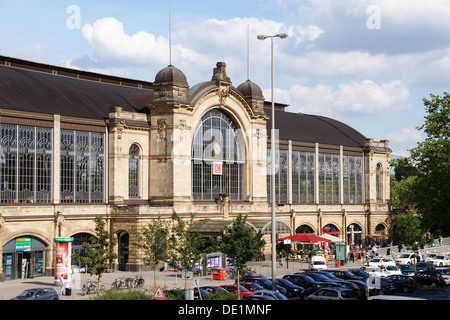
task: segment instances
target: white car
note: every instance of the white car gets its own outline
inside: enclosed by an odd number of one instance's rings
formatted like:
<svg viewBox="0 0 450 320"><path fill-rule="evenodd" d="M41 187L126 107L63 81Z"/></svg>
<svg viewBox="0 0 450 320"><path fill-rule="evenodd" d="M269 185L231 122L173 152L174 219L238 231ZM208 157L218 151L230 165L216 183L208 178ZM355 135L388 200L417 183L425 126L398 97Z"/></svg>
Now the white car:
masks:
<svg viewBox="0 0 450 320"><path fill-rule="evenodd" d="M400 269L397 266L393 265L387 265L385 266L384 267L384 273L387 275L402 275L402 273Z"/></svg>
<svg viewBox="0 0 450 320"><path fill-rule="evenodd" d="M443 277L446 284L449 285L450 285L450 268L446 268L448 269L440 270L439 271L439 272L442 276Z"/></svg>
<svg viewBox="0 0 450 320"><path fill-rule="evenodd" d="M429 262L433 263L433 265L437 267L450 266L450 256L446 255L436 255L435 257L429 260Z"/></svg>
<svg viewBox="0 0 450 320"><path fill-rule="evenodd" d="M395 261L397 265L402 264L415 264L416 259L415 258L415 253L402 253L397 257L396 261Z"/></svg>
<svg viewBox="0 0 450 320"><path fill-rule="evenodd" d="M395 262L392 258L388 257L382 258L384 257L379 257L381 258L375 258L370 260L369 262L369 266L378 266L378 267L390 265L393 266L395 266Z"/></svg>
<svg viewBox="0 0 450 320"><path fill-rule="evenodd" d="M365 266L363 270L367 273L372 277L385 277L386 275L386 274L380 267L374 266L367 266L366 268Z"/></svg>
<svg viewBox="0 0 450 320"><path fill-rule="evenodd" d="M313 270L324 270L328 269L327 266L324 256L313 256L311 260L310 267Z"/></svg>

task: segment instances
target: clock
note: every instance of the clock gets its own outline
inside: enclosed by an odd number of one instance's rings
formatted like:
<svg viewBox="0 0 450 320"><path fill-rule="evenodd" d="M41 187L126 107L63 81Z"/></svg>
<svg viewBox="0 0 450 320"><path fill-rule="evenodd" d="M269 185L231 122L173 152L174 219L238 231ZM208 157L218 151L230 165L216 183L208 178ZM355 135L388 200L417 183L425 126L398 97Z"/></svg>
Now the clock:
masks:
<svg viewBox="0 0 450 320"><path fill-rule="evenodd" d="M221 147L220 143L216 142L214 142L212 148L212 157L216 157L216 156L220 155L221 151L222 151L222 147Z"/></svg>

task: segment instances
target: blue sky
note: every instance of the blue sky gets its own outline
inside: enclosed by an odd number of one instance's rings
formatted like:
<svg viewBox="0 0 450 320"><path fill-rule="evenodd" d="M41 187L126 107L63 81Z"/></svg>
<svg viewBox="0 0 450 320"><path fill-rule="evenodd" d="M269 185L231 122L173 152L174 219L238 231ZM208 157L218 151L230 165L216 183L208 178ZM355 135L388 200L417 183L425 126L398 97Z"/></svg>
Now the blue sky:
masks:
<svg viewBox="0 0 450 320"><path fill-rule="evenodd" d="M252 0L240 1L172 0L172 63L184 72L191 86L210 79L217 61L227 62L227 71L235 87L247 79L247 28L250 36L250 79L260 85L264 92L266 99L270 100L270 42L256 40L258 34L289 33L287 40L275 39L275 101L290 104L289 111L328 116L348 124L369 138L389 141L395 155L404 155L420 141L424 139L423 133L414 129L423 123L425 115L422 98L448 91L450 76L450 0ZM8 1L0 0L0 55L126 77L152 81L158 71L169 64L169 1L102 1L24 0Z"/></svg>

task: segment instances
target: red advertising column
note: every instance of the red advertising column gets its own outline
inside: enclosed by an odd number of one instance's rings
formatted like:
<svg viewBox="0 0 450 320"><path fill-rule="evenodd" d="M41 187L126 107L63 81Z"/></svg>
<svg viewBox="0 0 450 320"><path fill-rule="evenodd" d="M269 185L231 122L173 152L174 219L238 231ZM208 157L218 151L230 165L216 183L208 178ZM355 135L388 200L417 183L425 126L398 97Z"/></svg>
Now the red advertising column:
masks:
<svg viewBox="0 0 450 320"><path fill-rule="evenodd" d="M64 287L70 287L71 281L71 257L73 237L62 237L60 238L54 238L55 244L55 274L54 285L64 285Z"/></svg>

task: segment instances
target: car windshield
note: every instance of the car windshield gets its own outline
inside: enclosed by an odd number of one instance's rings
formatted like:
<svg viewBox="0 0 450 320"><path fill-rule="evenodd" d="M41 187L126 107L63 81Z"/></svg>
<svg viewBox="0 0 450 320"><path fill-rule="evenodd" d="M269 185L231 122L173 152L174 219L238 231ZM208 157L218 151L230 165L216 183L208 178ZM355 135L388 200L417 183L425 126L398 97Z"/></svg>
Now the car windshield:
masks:
<svg viewBox="0 0 450 320"><path fill-rule="evenodd" d="M294 286L294 284L288 280L284 279L277 279L277 283L279 283L289 286Z"/></svg>
<svg viewBox="0 0 450 320"><path fill-rule="evenodd" d="M323 261L314 261L313 264L316 265L325 265L325 262Z"/></svg>
<svg viewBox="0 0 450 320"><path fill-rule="evenodd" d="M434 259L440 259L438 260L444 259L444 256L442 255L438 255L437 257L436 255Z"/></svg>
<svg viewBox="0 0 450 320"><path fill-rule="evenodd" d="M385 269L390 270L397 270L399 269L395 266L389 265L385 267L387 268Z"/></svg>
<svg viewBox="0 0 450 320"><path fill-rule="evenodd" d="M36 290L26 290L22 292L17 296L22 297L31 297L35 294Z"/></svg>
<svg viewBox="0 0 450 320"><path fill-rule="evenodd" d="M371 262L380 262L381 260L382 259L374 258L376 259L372 259Z"/></svg>
<svg viewBox="0 0 450 320"><path fill-rule="evenodd" d="M402 254L398 257L401 258L410 258L411 254Z"/></svg>
<svg viewBox="0 0 450 320"><path fill-rule="evenodd" d="M263 290L264 288L260 285L256 283L252 283L251 285L254 289L259 290Z"/></svg>

